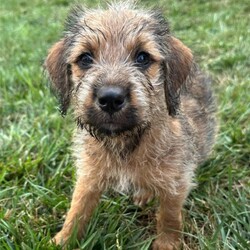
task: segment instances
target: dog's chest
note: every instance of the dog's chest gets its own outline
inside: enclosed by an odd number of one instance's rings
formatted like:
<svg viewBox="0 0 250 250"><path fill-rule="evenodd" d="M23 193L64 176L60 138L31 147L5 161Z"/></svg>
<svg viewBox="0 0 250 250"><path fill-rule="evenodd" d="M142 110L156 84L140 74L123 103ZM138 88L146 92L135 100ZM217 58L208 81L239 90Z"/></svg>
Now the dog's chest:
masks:
<svg viewBox="0 0 250 250"><path fill-rule="evenodd" d="M110 171L106 171L108 172L109 187L110 186L117 191L122 192L128 193L129 192L135 192L139 190L137 189L145 188L147 185L147 176L152 176L152 173L150 174L152 167L149 161L148 161L143 157L139 158L141 159L134 159L130 161L126 162L120 162L120 164L112 164Z"/></svg>
<svg viewBox="0 0 250 250"><path fill-rule="evenodd" d="M137 173L133 173L131 168L129 168L126 166L122 166L120 167L115 168L107 175L109 175L108 179L110 180L109 183L110 183L112 188L116 190L116 191L123 192L127 193L137 188Z"/></svg>

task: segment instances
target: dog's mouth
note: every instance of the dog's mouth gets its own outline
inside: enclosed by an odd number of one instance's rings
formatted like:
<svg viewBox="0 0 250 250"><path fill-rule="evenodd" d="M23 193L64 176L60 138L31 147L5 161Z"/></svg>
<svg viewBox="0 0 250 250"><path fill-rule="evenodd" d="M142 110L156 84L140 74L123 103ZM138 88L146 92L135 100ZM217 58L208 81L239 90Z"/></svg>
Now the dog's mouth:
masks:
<svg viewBox="0 0 250 250"><path fill-rule="evenodd" d="M98 133L103 134L101 135L112 136L118 136L128 131L132 131L136 125L137 124L123 124L112 122L106 122L108 123L104 123L97 127L96 128L98 129Z"/></svg>
<svg viewBox="0 0 250 250"><path fill-rule="evenodd" d="M120 137L126 140L128 139L132 141L134 141L134 139L139 140L146 130L150 128L150 123L144 122L136 126L130 127L124 128L126 127L121 127L116 124L117 125L111 124L104 124L100 127L96 127L90 124L84 124L80 122L80 119L78 119L78 124L81 128L86 130L90 135L98 140L102 140L106 138L115 138Z"/></svg>
<svg viewBox="0 0 250 250"><path fill-rule="evenodd" d="M131 134L132 136L133 131L137 129L142 130L149 125L147 125L139 119L135 109L131 107L125 111L116 114L111 116L102 112L97 111L93 108L89 109L86 118L82 117L79 117L76 119L78 127L85 129L93 136L99 139L106 137L115 137L127 134Z"/></svg>
<svg viewBox="0 0 250 250"><path fill-rule="evenodd" d="M126 132L133 131L134 128L138 126L139 125L133 124L124 124L112 122L108 122L99 124L85 123L79 118L78 117L77 122L78 126L85 129L93 136L97 138L110 137L116 137L126 133Z"/></svg>
<svg viewBox="0 0 250 250"><path fill-rule="evenodd" d="M114 121L109 121L111 122L107 122L100 125L99 128L100 129L111 131L118 131L123 129L124 130L128 130L124 128L123 128L122 124L113 122Z"/></svg>

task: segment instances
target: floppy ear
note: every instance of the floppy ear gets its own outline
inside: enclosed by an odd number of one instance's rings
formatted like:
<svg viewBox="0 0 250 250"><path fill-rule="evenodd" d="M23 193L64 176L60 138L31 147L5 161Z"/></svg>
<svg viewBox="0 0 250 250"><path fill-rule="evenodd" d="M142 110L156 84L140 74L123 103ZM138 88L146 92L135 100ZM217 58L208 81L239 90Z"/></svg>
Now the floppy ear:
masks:
<svg viewBox="0 0 250 250"><path fill-rule="evenodd" d="M180 102L179 98L181 85L184 84L187 78L191 71L193 64L193 56L190 49L184 45L181 41L171 36L168 41L168 58L165 65L165 81L164 85L165 95L169 115L174 116L178 113L179 103Z"/></svg>
<svg viewBox="0 0 250 250"><path fill-rule="evenodd" d="M65 40L60 40L60 41L53 45L51 49L50 48L49 53L46 60L45 61L45 69L47 70L51 82L52 90L55 91L56 96L59 98L60 106L60 111L62 115L66 115L67 108L69 107L70 101L71 84L70 79L70 67L71 66L66 63L66 47Z"/></svg>

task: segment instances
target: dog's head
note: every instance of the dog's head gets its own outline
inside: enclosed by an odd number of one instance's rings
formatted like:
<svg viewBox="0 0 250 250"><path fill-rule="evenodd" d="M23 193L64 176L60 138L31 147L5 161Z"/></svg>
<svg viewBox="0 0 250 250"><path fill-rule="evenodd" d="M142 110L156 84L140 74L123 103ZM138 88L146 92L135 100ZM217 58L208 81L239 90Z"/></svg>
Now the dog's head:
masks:
<svg viewBox="0 0 250 250"><path fill-rule="evenodd" d="M126 131L130 131L139 126L147 126L155 118L154 114L158 111L162 113L166 110L170 116L175 116L178 112L180 88L190 73L192 66L192 55L190 50L177 39L170 35L168 25L162 15L153 11L141 11L128 4L115 4L104 10L85 10L81 7L74 8L69 16L64 37L52 47L46 60L45 65L50 77L52 85L60 100L62 113L65 114L69 104L73 104L75 115L79 125L104 135L118 135Z"/></svg>

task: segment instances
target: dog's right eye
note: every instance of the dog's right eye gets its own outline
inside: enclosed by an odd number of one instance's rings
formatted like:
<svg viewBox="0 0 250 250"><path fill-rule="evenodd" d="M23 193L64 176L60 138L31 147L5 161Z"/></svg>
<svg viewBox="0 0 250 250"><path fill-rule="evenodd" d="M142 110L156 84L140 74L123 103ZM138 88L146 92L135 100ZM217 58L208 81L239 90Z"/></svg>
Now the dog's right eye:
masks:
<svg viewBox="0 0 250 250"><path fill-rule="evenodd" d="M78 64L80 68L84 69L88 69L92 67L91 66L93 63L93 58L91 54L91 53L86 52L86 53L81 54L78 59L77 61L77 65Z"/></svg>
<svg viewBox="0 0 250 250"><path fill-rule="evenodd" d="M139 67L143 69L147 69L150 65L151 61L152 61L149 54L147 52L141 51L143 52L138 53L135 59L135 64Z"/></svg>

